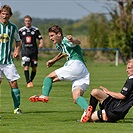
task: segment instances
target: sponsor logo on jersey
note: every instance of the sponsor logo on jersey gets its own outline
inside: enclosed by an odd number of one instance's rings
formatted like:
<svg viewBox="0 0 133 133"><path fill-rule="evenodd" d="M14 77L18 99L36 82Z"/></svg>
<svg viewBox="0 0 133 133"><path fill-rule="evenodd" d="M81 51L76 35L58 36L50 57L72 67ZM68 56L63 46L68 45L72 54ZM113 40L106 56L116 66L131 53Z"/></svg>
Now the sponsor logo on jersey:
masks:
<svg viewBox="0 0 133 133"><path fill-rule="evenodd" d="M129 89L125 87L124 86L122 90L125 91L127 91Z"/></svg>
<svg viewBox="0 0 133 133"><path fill-rule="evenodd" d="M31 36L26 36L26 43L31 43Z"/></svg>
<svg viewBox="0 0 133 133"><path fill-rule="evenodd" d="M0 34L0 41L1 43L5 43L9 41L9 37L8 34Z"/></svg>

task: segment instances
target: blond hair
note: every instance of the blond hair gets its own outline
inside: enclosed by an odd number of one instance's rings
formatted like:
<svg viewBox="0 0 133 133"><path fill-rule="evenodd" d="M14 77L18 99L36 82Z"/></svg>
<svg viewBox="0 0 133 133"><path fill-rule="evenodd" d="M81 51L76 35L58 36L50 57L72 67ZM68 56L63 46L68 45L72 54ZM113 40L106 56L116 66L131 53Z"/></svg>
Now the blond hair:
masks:
<svg viewBox="0 0 133 133"><path fill-rule="evenodd" d="M8 5L4 5L3 6L2 5L0 9L0 13L3 11L8 11L12 17L12 15L13 15L11 7Z"/></svg>

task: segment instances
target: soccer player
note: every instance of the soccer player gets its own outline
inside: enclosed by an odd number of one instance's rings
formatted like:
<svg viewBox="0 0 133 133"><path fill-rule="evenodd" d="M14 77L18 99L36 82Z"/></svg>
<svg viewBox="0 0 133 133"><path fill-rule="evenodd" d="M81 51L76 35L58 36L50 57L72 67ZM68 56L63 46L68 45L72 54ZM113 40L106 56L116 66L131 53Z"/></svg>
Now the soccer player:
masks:
<svg viewBox="0 0 133 133"><path fill-rule="evenodd" d="M13 40L15 39L16 43L13 54L13 58L19 58L20 46L20 39L17 27L12 23L9 20L12 15L12 11L11 7L7 5L3 5L0 10L0 72L0 77L2 77L1 74L4 74L6 77L9 83L11 88L11 92L14 104L14 114L18 114L22 113L20 109L19 110L20 102L20 91L18 87L17 81L20 77L13 62L11 55L12 49Z"/></svg>
<svg viewBox="0 0 133 133"><path fill-rule="evenodd" d="M93 121L113 122L115 122L121 119L124 119L125 116L128 112L131 107L132 107L133 103L133 59L132 59L128 62L126 70L128 74L128 78L125 83L123 87L122 88L121 92L114 92L110 91L106 88L102 86L99 87L103 90L97 89L93 89L91 93L90 104L90 108L92 108L88 111L87 115L84 116L84 119L82 119L82 122ZM99 102L100 104L100 110L96 111L95 110L98 103Z"/></svg>
<svg viewBox="0 0 133 133"><path fill-rule="evenodd" d="M50 67L55 63L62 58L67 56L67 61L64 65L64 66L52 72L48 75L45 77L42 88L42 95L38 96L32 96L28 99L32 102L37 102L39 101L44 102L48 102L49 98L49 94L52 88L52 84L55 82L59 81L68 80L72 82L72 95L74 102L75 103L79 105L83 110L86 110L88 106L88 102L86 100L83 96L84 93L88 87L88 86L90 82L90 74L87 69L84 61L81 48L79 44L80 44L80 41L72 36L73 35L68 35L65 37L64 38L62 30L58 25L54 25L48 29L50 40L52 40L54 45L56 45L56 48L60 51L58 55L56 55L53 59L49 60L46 64L47 67Z"/></svg>
<svg viewBox="0 0 133 133"><path fill-rule="evenodd" d="M36 70L38 63L38 48L36 40L38 39L40 43L39 46L39 48L42 48L44 46L44 42L39 30L39 29L34 26L31 25L32 21L32 18L28 15L27 14L24 18L24 22L25 26L23 26L23 27L19 29L19 34L22 41L22 64L24 67L24 74L26 79L27 85L27 87L33 87L33 83L32 82L35 77L37 69ZM32 69L31 74L29 72L29 68L31 65Z"/></svg>

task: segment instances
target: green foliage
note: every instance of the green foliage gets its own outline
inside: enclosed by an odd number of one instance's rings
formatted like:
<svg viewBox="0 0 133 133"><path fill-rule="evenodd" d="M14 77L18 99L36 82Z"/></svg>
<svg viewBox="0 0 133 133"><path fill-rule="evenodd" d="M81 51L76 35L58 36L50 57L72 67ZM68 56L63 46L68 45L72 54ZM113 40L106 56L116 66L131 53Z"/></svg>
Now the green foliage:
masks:
<svg viewBox="0 0 133 133"><path fill-rule="evenodd" d="M109 37L109 47L115 47L119 48L127 59L131 57L131 48L133 44L132 43L133 39L132 38L133 29L132 12L132 3L131 1L127 1L125 5L124 2L117 2L119 3L119 7L118 7L120 11L118 14L118 9L116 8L110 12L112 19L110 22L111 32L110 30Z"/></svg>
<svg viewBox="0 0 133 133"><path fill-rule="evenodd" d="M92 48L96 47L94 48L98 48L107 47L108 45L108 36L109 30L107 29L109 29L108 25L108 21L106 20L105 16L97 14L94 14L90 15L90 20L88 24L89 26L89 35L90 45Z"/></svg>
<svg viewBox="0 0 133 133"><path fill-rule="evenodd" d="M73 25L73 23L78 22L73 20L67 19L45 19L35 18L31 18L33 19L32 24L33 25L34 25L39 28L40 32L47 35L48 33L48 28L51 27L51 26L56 24L57 25L61 26L65 32L66 28L67 27L70 25ZM23 19L20 19L21 22L23 22ZM68 30L70 28L67 29Z"/></svg>
<svg viewBox="0 0 133 133"><path fill-rule="evenodd" d="M118 31L112 31L112 34L111 32L108 38L109 38L109 47L114 48L120 48L120 49L126 58L127 57L128 57L131 52L131 47L127 45L127 40L126 33L122 31L116 32Z"/></svg>
<svg viewBox="0 0 133 133"><path fill-rule="evenodd" d="M18 26L19 27L20 27L22 23L19 18L20 17L20 13L17 11L15 12L14 12L11 18L11 22L12 22Z"/></svg>

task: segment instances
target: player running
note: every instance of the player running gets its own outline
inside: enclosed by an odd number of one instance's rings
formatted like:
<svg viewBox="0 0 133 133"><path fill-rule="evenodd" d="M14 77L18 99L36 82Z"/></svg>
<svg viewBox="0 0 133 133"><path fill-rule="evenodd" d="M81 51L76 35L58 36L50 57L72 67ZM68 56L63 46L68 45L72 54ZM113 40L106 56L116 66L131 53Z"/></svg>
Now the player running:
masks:
<svg viewBox="0 0 133 133"><path fill-rule="evenodd" d="M55 82L59 81L68 80L72 82L72 95L74 102L75 103L79 105L83 110L86 110L88 106L88 102L86 100L83 96L84 93L88 87L90 83L90 74L87 69L85 64L84 61L81 48L79 44L80 44L80 41L70 35L68 35L65 37L64 38L62 30L58 25L54 25L48 29L50 40L52 40L54 45L56 45L56 47L60 52L59 54L52 59L47 62L46 65L47 67L51 67L53 64L62 58L67 56L67 61L64 65L64 66L52 72L47 76L45 77L42 88L42 95L38 96L32 96L28 99L32 102L39 102L37 101L44 102L48 102L49 98L49 94L52 88L52 84Z"/></svg>
<svg viewBox="0 0 133 133"><path fill-rule="evenodd" d="M38 48L36 40L38 39L40 43L39 46L39 48L42 48L44 46L44 42L39 30L37 27L31 25L32 19L29 15L26 15L24 18L25 27L24 25L23 27L19 29L19 34L22 41L22 64L24 67L24 73L26 80L28 89L29 87L33 87L33 82L32 82L36 75L37 68L36 70L38 63ZM32 68L31 74L29 74L29 66L33 67Z"/></svg>

